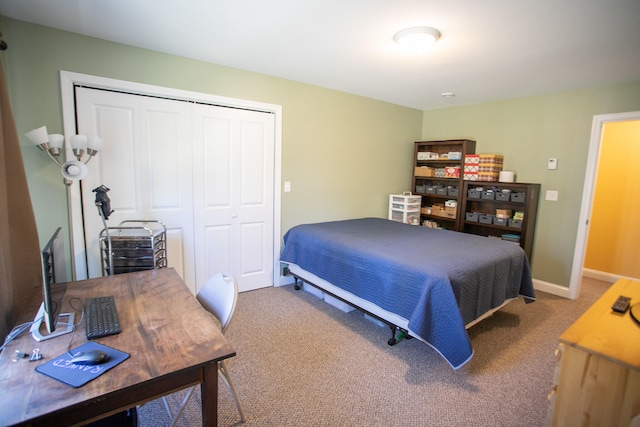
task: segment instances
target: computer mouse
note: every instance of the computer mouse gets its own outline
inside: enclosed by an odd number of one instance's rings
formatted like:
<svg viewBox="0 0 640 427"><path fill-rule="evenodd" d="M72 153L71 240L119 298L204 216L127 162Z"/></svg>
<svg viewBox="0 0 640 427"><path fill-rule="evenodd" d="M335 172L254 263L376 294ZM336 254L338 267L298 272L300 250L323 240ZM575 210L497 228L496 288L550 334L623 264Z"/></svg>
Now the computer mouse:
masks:
<svg viewBox="0 0 640 427"><path fill-rule="evenodd" d="M107 361L109 357L106 353L100 350L88 350L90 351L80 352L75 354L71 360L71 362L75 364L86 365L94 365L103 363Z"/></svg>

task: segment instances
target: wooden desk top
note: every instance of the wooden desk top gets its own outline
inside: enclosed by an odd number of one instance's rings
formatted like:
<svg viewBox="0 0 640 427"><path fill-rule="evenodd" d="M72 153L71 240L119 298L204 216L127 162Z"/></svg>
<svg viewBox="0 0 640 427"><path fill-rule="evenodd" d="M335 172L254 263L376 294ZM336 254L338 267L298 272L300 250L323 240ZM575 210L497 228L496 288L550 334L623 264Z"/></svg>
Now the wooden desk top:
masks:
<svg viewBox="0 0 640 427"><path fill-rule="evenodd" d="M631 317L628 310L624 315L612 311L611 307L620 295L631 297L631 305L640 303L640 282L627 279L620 279L615 283L570 327L560 336L560 342L582 349L590 353L604 357L614 362L623 364L632 369L640 370L640 326Z"/></svg>
<svg viewBox="0 0 640 427"><path fill-rule="evenodd" d="M78 417L99 417L102 411L113 413L131 406L131 400L141 403L160 397L173 387L177 390L202 381L202 367L235 355L235 351L224 337L215 318L202 307L175 271L169 268L158 269L68 283L61 312L73 312L72 306L78 308L85 298L110 295L114 295L122 329L120 334L96 339L99 343L129 353L130 358L82 387L76 389L35 371L37 366L65 352L72 338L71 333L37 343L27 332L11 343L0 353L0 425L9 425L35 419L43 415L62 411L66 421L75 414L84 413ZM79 323L80 314L76 312L76 329L71 346L72 349L86 342L84 319ZM27 358L12 362L16 349L30 354L35 347L45 356L40 362L30 362ZM40 303L40 298L26 309L22 321L31 321Z"/></svg>

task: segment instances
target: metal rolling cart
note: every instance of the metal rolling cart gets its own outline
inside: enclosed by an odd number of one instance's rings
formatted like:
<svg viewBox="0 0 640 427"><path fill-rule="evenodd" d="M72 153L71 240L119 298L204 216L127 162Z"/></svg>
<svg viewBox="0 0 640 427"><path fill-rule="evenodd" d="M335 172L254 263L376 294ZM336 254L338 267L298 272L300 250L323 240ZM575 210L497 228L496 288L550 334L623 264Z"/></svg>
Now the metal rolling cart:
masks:
<svg viewBox="0 0 640 427"><path fill-rule="evenodd" d="M118 227L108 227L102 230L99 236L103 276L167 267L166 227L162 222L153 220L127 220L121 222Z"/></svg>

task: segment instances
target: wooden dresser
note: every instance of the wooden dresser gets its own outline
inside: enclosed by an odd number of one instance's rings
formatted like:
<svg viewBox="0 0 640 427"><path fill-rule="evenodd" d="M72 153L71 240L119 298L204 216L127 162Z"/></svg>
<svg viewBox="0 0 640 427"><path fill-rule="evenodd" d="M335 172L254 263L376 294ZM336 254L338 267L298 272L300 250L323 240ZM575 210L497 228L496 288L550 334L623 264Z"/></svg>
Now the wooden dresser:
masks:
<svg viewBox="0 0 640 427"><path fill-rule="evenodd" d="M611 308L619 295L631 297L631 305L640 303L640 282L621 278L614 284L572 325L560 337L559 348L556 352L557 360L553 389L550 395L549 421L552 426L640 426L640 326L631 317L628 310L624 315L614 312Z"/></svg>

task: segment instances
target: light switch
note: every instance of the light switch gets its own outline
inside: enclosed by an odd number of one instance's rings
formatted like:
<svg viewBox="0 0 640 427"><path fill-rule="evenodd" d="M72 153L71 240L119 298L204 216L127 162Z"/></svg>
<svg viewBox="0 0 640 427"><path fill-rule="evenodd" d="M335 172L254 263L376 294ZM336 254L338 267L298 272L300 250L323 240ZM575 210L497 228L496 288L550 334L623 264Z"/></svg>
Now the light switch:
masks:
<svg viewBox="0 0 640 427"><path fill-rule="evenodd" d="M291 192L291 182L287 181L285 181L284 184L284 192Z"/></svg>
<svg viewBox="0 0 640 427"><path fill-rule="evenodd" d="M556 170L558 165L558 159L556 158L549 158L548 161L548 169L551 170Z"/></svg>
<svg viewBox="0 0 640 427"><path fill-rule="evenodd" d="M558 201L558 191L556 190L548 190L546 191L545 200L550 201Z"/></svg>

